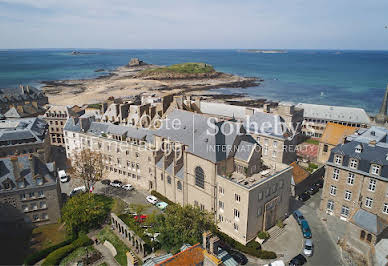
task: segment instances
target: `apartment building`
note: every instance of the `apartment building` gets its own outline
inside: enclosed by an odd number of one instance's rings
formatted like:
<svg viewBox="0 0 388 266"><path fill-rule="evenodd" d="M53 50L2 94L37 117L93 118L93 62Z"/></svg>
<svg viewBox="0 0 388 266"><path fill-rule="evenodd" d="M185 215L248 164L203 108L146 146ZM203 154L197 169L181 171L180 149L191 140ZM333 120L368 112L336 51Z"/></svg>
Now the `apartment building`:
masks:
<svg viewBox="0 0 388 266"><path fill-rule="evenodd" d="M388 130L384 128L372 126L370 129L360 129L354 134L346 138L345 143L338 145L332 149L329 159L326 164L326 169L325 180L320 208L323 211L331 215L335 215L341 219L347 221L356 226L360 229L355 233L356 237L371 243L376 243L388 224L388 138L387 140Z"/></svg>
<svg viewBox="0 0 388 266"><path fill-rule="evenodd" d="M44 154L44 160L48 161L50 154L50 146L47 132L48 128L47 123L43 120L39 118L21 118L23 119L0 120L0 157L4 157L19 154L30 154L38 152Z"/></svg>
<svg viewBox="0 0 388 266"><path fill-rule="evenodd" d="M64 147L65 143L64 142L63 129L66 122L69 117L78 117L85 112L77 106L71 106L73 107L65 106L53 105L48 109L44 115L44 119L48 124L50 144L54 146L60 146Z"/></svg>
<svg viewBox="0 0 388 266"><path fill-rule="evenodd" d="M102 151L106 166L107 178L120 180L150 190L155 190L180 205L191 204L214 213L221 229L241 243L245 244L256 237L259 231L269 229L279 220L283 219L288 211L292 168L280 163L267 165L261 158L262 148L240 123L221 121L210 125L207 116L180 110L173 110L161 123L161 127L154 130L96 122L82 119L69 119L65 126L65 136L67 156L71 159L74 153L86 148Z"/></svg>
<svg viewBox="0 0 388 266"><path fill-rule="evenodd" d="M56 223L60 217L60 206L61 192L59 182L56 176L56 170L55 163L46 163L36 154L25 155L11 156L0 159L0 199L2 215L7 216L9 210L14 216L15 213L12 208L19 210L15 218L23 222L30 222L35 225L39 225L51 223Z"/></svg>
<svg viewBox="0 0 388 266"><path fill-rule="evenodd" d="M303 122L302 131L305 136L309 136L315 138L321 138L326 126L329 122L358 128L367 128L371 122L370 118L367 114L364 109L358 108L338 106L334 106L311 104L300 103L296 106L304 110L303 116L304 118Z"/></svg>

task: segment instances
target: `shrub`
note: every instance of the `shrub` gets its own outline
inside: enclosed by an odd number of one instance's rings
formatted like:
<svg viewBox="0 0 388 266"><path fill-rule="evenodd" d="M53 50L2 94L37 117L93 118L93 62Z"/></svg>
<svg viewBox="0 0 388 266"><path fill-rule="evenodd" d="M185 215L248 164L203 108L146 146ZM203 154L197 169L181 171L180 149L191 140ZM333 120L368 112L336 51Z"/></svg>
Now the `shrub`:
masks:
<svg viewBox="0 0 388 266"><path fill-rule="evenodd" d="M152 192L151 190L151 195L152 195L158 198L158 199L167 203L170 205L175 205L175 203L170 200L166 197L154 190Z"/></svg>
<svg viewBox="0 0 388 266"><path fill-rule="evenodd" d="M80 247L92 245L93 241L86 236L88 235L82 234L81 234L78 239L77 239L70 244L67 245L57 249L51 252L46 258L42 265L42 266L57 265L59 264L62 259L68 255L74 250Z"/></svg>
<svg viewBox="0 0 388 266"><path fill-rule="evenodd" d="M277 256L275 252L265 250L261 250L259 251L259 255L258 257L262 259L273 259L277 258Z"/></svg>
<svg viewBox="0 0 388 266"><path fill-rule="evenodd" d="M276 224L279 228L283 228L285 225L282 220L278 220Z"/></svg>
<svg viewBox="0 0 388 266"><path fill-rule="evenodd" d="M268 239L270 236L268 232L260 231L258 234L258 238L261 239Z"/></svg>
<svg viewBox="0 0 388 266"><path fill-rule="evenodd" d="M52 252L73 242L73 239L68 239L64 241L55 245L39 251L32 254L25 258L24 263L26 265L31 265L35 264L46 257Z"/></svg>
<svg viewBox="0 0 388 266"><path fill-rule="evenodd" d="M231 248L236 249L244 253L257 257L259 257L260 252L261 248L261 245L253 240L249 242L248 242L246 246L238 242L227 235L219 231L218 230L217 234L221 240L225 243Z"/></svg>

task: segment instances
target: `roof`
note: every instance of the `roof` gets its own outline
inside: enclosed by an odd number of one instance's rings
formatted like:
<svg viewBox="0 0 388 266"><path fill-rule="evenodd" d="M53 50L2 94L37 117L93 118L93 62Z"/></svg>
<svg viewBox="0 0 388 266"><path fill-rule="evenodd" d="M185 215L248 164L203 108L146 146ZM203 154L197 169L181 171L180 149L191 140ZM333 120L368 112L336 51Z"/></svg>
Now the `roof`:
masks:
<svg viewBox="0 0 388 266"><path fill-rule="evenodd" d="M0 123L0 142L4 143L1 145L11 145L16 144L10 141L19 141L29 139L35 139L35 142L43 142L47 127L47 123L43 120L39 118L21 118L23 119L1 120Z"/></svg>
<svg viewBox="0 0 388 266"><path fill-rule="evenodd" d="M332 145L337 145L341 143L344 139L345 137L353 134L357 129L357 128L330 122L326 125L326 127L320 140L320 142Z"/></svg>
<svg viewBox="0 0 388 266"><path fill-rule="evenodd" d="M313 104L299 103L296 107L304 109L304 118L311 118L316 119L341 121L360 124L370 124L370 119L364 109L359 108L338 106L321 105Z"/></svg>
<svg viewBox="0 0 388 266"><path fill-rule="evenodd" d="M172 266L174 265L178 266L185 265L197 265L204 262L203 261L204 259L203 250L200 244L198 242L196 245L192 246L182 246L181 251L173 256L159 263L158 265L168 265Z"/></svg>
<svg viewBox="0 0 388 266"><path fill-rule="evenodd" d="M201 101L200 104L200 110L202 113L211 114L219 116L232 117L244 119L246 118L246 108L241 106L230 105L223 103Z"/></svg>
<svg viewBox="0 0 388 266"><path fill-rule="evenodd" d="M169 258L173 256L171 253L170 253L157 257L148 259L143 265L146 266L150 266L159 265L160 262L164 261Z"/></svg>
<svg viewBox="0 0 388 266"><path fill-rule="evenodd" d="M248 162L254 149L256 148L257 144L253 141L248 141L244 140L240 142L240 143L235 154L235 158L240 160Z"/></svg>
<svg viewBox="0 0 388 266"><path fill-rule="evenodd" d="M376 235L380 234L387 226L378 216L374 214L362 209L358 209L356 213L353 216L351 220L354 224L366 230L371 233L372 233Z"/></svg>
<svg viewBox="0 0 388 266"><path fill-rule="evenodd" d="M34 87L30 86L18 86L20 87L12 88L0 88L0 101L3 102L13 102L17 101L20 102L30 100L34 100L38 99L47 98L42 91Z"/></svg>
<svg viewBox="0 0 388 266"><path fill-rule="evenodd" d="M228 252L224 250L219 247L218 250L217 258L221 260L223 264L223 265L228 266L235 266L239 265Z"/></svg>
<svg viewBox="0 0 388 266"><path fill-rule="evenodd" d="M244 125L246 125L247 131L251 133L258 134L274 136L281 138L284 138L284 133L287 133L287 128L284 128L284 119L278 115L269 113L257 112L252 115L248 117L245 121Z"/></svg>
<svg viewBox="0 0 388 266"><path fill-rule="evenodd" d="M289 165L292 166L293 166L293 179L295 184L299 184L300 183L304 180L310 175L308 171L307 171L303 168L296 163L298 162L294 162Z"/></svg>
<svg viewBox="0 0 388 266"><path fill-rule="evenodd" d="M44 185L56 184L56 179L53 173L53 164L46 164L36 157L32 155L31 157L28 155L22 155L18 156L15 156L3 158L0 159L0 193L9 190L3 190L4 181L10 181L12 185L12 189L18 189L16 177L17 175L15 171L15 164L19 170L20 176L24 181L24 189L38 186L35 181L32 173L31 164L33 163L34 167L35 175L37 174L44 178ZM15 162L11 161L16 159L16 165ZM30 163L30 158L32 160Z"/></svg>

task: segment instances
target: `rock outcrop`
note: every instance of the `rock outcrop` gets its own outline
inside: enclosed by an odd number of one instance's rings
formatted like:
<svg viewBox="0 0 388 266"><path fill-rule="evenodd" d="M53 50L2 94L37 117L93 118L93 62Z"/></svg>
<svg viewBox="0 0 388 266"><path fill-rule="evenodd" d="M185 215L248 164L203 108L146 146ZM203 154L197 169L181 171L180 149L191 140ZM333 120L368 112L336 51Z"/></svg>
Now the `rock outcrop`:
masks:
<svg viewBox="0 0 388 266"><path fill-rule="evenodd" d="M141 60L138 59L140 58L132 58L129 63L128 65L131 67L140 66L146 64Z"/></svg>

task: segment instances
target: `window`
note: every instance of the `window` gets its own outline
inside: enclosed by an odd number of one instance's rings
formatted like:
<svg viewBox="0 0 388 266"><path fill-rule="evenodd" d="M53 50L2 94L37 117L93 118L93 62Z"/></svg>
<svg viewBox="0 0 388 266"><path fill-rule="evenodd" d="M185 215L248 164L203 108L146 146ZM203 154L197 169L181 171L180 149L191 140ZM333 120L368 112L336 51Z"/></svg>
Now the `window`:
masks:
<svg viewBox="0 0 388 266"><path fill-rule="evenodd" d="M37 177L36 180L37 185L42 185L43 183L43 178L41 177Z"/></svg>
<svg viewBox="0 0 388 266"><path fill-rule="evenodd" d="M362 151L362 149L361 145L357 145L359 146L356 146L355 151L357 153L361 153Z"/></svg>
<svg viewBox="0 0 388 266"><path fill-rule="evenodd" d="M351 200L352 194L352 192L347 190L345 192L345 198L344 196L345 200Z"/></svg>
<svg viewBox="0 0 388 266"><path fill-rule="evenodd" d="M333 171L333 179L338 180L340 171L339 169L335 168Z"/></svg>
<svg viewBox="0 0 388 266"><path fill-rule="evenodd" d="M340 155L335 155L335 163L341 165L342 163L342 156Z"/></svg>
<svg viewBox="0 0 388 266"><path fill-rule="evenodd" d="M268 153L268 147L266 146L264 146L263 153L265 155L269 154Z"/></svg>
<svg viewBox="0 0 388 266"><path fill-rule="evenodd" d="M167 180L168 184L171 184L171 177L169 176L168 175Z"/></svg>
<svg viewBox="0 0 388 266"><path fill-rule="evenodd" d="M39 218L38 214L34 214L33 217L34 222L35 221L39 220Z"/></svg>
<svg viewBox="0 0 388 266"><path fill-rule="evenodd" d="M334 201L330 200L329 200L327 204L327 210L332 212L334 209Z"/></svg>
<svg viewBox="0 0 388 266"><path fill-rule="evenodd" d="M284 180L280 180L279 185L279 189L283 188L284 184Z"/></svg>
<svg viewBox="0 0 388 266"><path fill-rule="evenodd" d="M181 181L178 181L177 184L177 189L181 191L182 189L182 185Z"/></svg>
<svg viewBox="0 0 388 266"><path fill-rule="evenodd" d="M349 164L350 168L357 169L358 165L358 160L356 159L351 159L350 162L350 166Z"/></svg>
<svg viewBox="0 0 388 266"><path fill-rule="evenodd" d="M223 222L224 220L223 216L221 215L219 215L219 219L218 217L219 222Z"/></svg>
<svg viewBox="0 0 388 266"><path fill-rule="evenodd" d="M239 197L241 196L235 193L235 200L236 202L240 202L241 198Z"/></svg>
<svg viewBox="0 0 388 266"><path fill-rule="evenodd" d="M380 171L381 167L380 165L372 165L371 168L371 173L375 175L380 175Z"/></svg>
<svg viewBox="0 0 388 266"><path fill-rule="evenodd" d="M20 198L21 200L25 200L26 198L26 194L22 193L24 194L20 194Z"/></svg>
<svg viewBox="0 0 388 266"><path fill-rule="evenodd" d="M260 143L260 136L257 137L257 142Z"/></svg>
<svg viewBox="0 0 388 266"><path fill-rule="evenodd" d="M263 199L263 192L259 192L258 197L258 199L259 201Z"/></svg>
<svg viewBox="0 0 388 266"><path fill-rule="evenodd" d="M221 201L219 201L219 208L220 210L224 210L224 203Z"/></svg>
<svg viewBox="0 0 388 266"><path fill-rule="evenodd" d="M23 179L22 181L18 181L18 182L17 185L18 183L18 188L24 188L25 184Z"/></svg>
<svg viewBox="0 0 388 266"><path fill-rule="evenodd" d="M336 195L336 187L332 185L330 189L330 194L334 196Z"/></svg>
<svg viewBox="0 0 388 266"><path fill-rule="evenodd" d="M46 202L42 202L44 201L40 202L40 208L42 209L47 207L47 206Z"/></svg>
<svg viewBox="0 0 388 266"><path fill-rule="evenodd" d="M42 215L42 219L45 220L49 219L48 218L48 214L47 213L43 213Z"/></svg>
<svg viewBox="0 0 388 266"><path fill-rule="evenodd" d="M388 214L388 203L384 203L383 209L383 213Z"/></svg>
<svg viewBox="0 0 388 266"><path fill-rule="evenodd" d="M278 145L278 142L277 141L273 141L273 148L275 148L276 149Z"/></svg>
<svg viewBox="0 0 388 266"><path fill-rule="evenodd" d="M262 213L262 209L260 206L258 209L257 215L260 216Z"/></svg>
<svg viewBox="0 0 388 266"><path fill-rule="evenodd" d="M235 223L234 224L234 230L237 231L239 230L239 226Z"/></svg>
<svg viewBox="0 0 388 266"><path fill-rule="evenodd" d="M374 192L376 188L376 183L378 182L374 179L370 179L369 181L368 190Z"/></svg>
<svg viewBox="0 0 388 266"><path fill-rule="evenodd" d="M350 216L349 215L349 208L345 206L342 206L341 211L341 216L346 217Z"/></svg>
<svg viewBox="0 0 388 266"><path fill-rule="evenodd" d="M373 200L372 198L366 197L365 204L366 207L371 208L372 208Z"/></svg>
<svg viewBox="0 0 388 266"><path fill-rule="evenodd" d="M205 210L205 206L202 204L200 204L200 209L201 211Z"/></svg>
<svg viewBox="0 0 388 266"><path fill-rule="evenodd" d="M277 155L277 153L275 149L272 153L272 157L274 157L274 159Z"/></svg>
<svg viewBox="0 0 388 266"><path fill-rule="evenodd" d="M219 193L223 195L224 193L224 188L220 186L219 187Z"/></svg>
<svg viewBox="0 0 388 266"><path fill-rule="evenodd" d="M196 167L195 170L195 185L203 189L204 189L204 172L202 168L200 167Z"/></svg>
<svg viewBox="0 0 388 266"><path fill-rule="evenodd" d="M324 143L323 152L328 152L328 146L329 145L325 144Z"/></svg>
<svg viewBox="0 0 388 266"><path fill-rule="evenodd" d="M163 180L163 172L161 175L161 180Z"/></svg>
<svg viewBox="0 0 388 266"><path fill-rule="evenodd" d="M234 210L234 218L237 220L239 220L240 216L240 214L239 210L235 209Z"/></svg>
<svg viewBox="0 0 388 266"><path fill-rule="evenodd" d="M31 209L36 210L37 210L38 207L36 203L32 203L31 205Z"/></svg>
<svg viewBox="0 0 388 266"><path fill-rule="evenodd" d="M354 183L354 174L353 173L349 173L348 175L347 182L349 185L353 185Z"/></svg>
<svg viewBox="0 0 388 266"><path fill-rule="evenodd" d="M34 198L35 197L35 193L34 192L30 192L29 195L30 198Z"/></svg>
<svg viewBox="0 0 388 266"><path fill-rule="evenodd" d="M22 208L24 212L28 211L28 206L26 205L22 205Z"/></svg>

